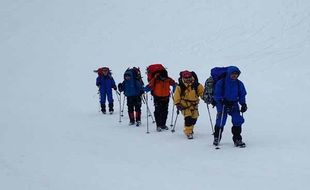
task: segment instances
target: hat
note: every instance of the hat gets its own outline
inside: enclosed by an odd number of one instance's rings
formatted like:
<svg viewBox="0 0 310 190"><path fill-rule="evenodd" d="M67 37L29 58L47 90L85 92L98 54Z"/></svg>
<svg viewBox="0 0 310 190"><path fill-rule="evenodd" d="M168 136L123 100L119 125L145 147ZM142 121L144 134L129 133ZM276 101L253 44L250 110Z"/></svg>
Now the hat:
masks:
<svg viewBox="0 0 310 190"><path fill-rule="evenodd" d="M191 78L192 77L192 73L190 71L186 70L181 73L182 78Z"/></svg>

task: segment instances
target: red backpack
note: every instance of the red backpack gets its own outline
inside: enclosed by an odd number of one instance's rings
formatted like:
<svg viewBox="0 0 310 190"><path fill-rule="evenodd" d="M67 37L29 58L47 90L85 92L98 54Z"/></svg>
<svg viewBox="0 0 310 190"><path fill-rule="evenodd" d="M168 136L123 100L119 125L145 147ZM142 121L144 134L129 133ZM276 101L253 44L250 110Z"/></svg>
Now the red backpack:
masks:
<svg viewBox="0 0 310 190"><path fill-rule="evenodd" d="M111 75L111 70L107 67L100 67L102 68L97 68L99 69L93 71L96 73L98 73L98 76L103 76L105 71L108 71L108 75Z"/></svg>
<svg viewBox="0 0 310 190"><path fill-rule="evenodd" d="M147 72L147 78L148 82L152 80L154 78L155 74L160 72L166 70L164 66L162 64L156 63L157 64L152 64L148 66L146 70Z"/></svg>

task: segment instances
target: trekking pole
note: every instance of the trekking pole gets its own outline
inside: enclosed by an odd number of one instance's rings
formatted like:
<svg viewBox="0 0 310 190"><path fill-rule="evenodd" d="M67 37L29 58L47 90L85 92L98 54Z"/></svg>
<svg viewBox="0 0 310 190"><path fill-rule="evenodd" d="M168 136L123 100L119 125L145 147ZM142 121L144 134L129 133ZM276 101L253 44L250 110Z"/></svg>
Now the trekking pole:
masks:
<svg viewBox="0 0 310 190"><path fill-rule="evenodd" d="M119 122L121 122L122 112L121 107L122 105L121 102L122 104L121 100L121 96L122 96L120 92L119 97L119 113L120 111L119 116ZM125 99L125 98L124 97L124 99Z"/></svg>
<svg viewBox="0 0 310 190"><path fill-rule="evenodd" d="M219 145L220 143L222 130L223 118L224 117L225 105L223 105L221 116L220 124L219 135L219 140L218 138L219 141L216 147L216 149L220 149Z"/></svg>
<svg viewBox="0 0 310 190"><path fill-rule="evenodd" d="M172 127L173 125L174 111L175 108L173 95L171 95L171 97L173 101L173 106L172 111L171 122L170 126Z"/></svg>
<svg viewBox="0 0 310 190"><path fill-rule="evenodd" d="M152 124L153 123L157 122L155 121L153 116L149 108L148 107L149 116L150 116L152 120Z"/></svg>
<svg viewBox="0 0 310 190"><path fill-rule="evenodd" d="M119 103L119 122L121 122L121 93L115 90L116 95Z"/></svg>
<svg viewBox="0 0 310 190"><path fill-rule="evenodd" d="M101 110L101 99L99 89L97 93L99 101L98 104L98 111L100 114Z"/></svg>
<svg viewBox="0 0 310 190"><path fill-rule="evenodd" d="M122 122L122 114L121 116L122 113L122 109L121 111L122 107L122 93L119 93L119 118L118 122ZM117 92L116 90L115 92Z"/></svg>
<svg viewBox="0 0 310 190"><path fill-rule="evenodd" d="M214 130L213 123L211 117L209 106L208 102L207 104L207 108L210 121L212 131L212 135L214 135Z"/></svg>
<svg viewBox="0 0 310 190"><path fill-rule="evenodd" d="M146 110L147 124L147 129L146 133L148 134L149 132L149 124L148 119L149 121L148 116L149 118L148 113L148 103L147 99L145 99L144 94L143 97L145 100L144 100L146 105Z"/></svg>
<svg viewBox="0 0 310 190"><path fill-rule="evenodd" d="M171 122L170 126L172 127L173 125L174 111L174 109L175 107L173 103L172 114L171 118Z"/></svg>
<svg viewBox="0 0 310 190"><path fill-rule="evenodd" d="M148 110L148 116L151 117L152 115L150 111L149 106L148 108L149 112ZM145 99L147 99L148 102L148 95L147 93ZM152 100L152 99L151 98L151 100Z"/></svg>
<svg viewBox="0 0 310 190"><path fill-rule="evenodd" d="M121 118L122 117L124 116L123 112L124 114L124 108L125 102L125 98L124 96L121 112L120 110L121 114Z"/></svg>
<svg viewBox="0 0 310 190"><path fill-rule="evenodd" d="M146 104L147 106L147 116L149 117L150 116L152 120L152 123L155 123L155 121L151 112L149 108L148 104ZM148 95L146 94L145 100L146 99L145 101L148 102Z"/></svg>
<svg viewBox="0 0 310 190"><path fill-rule="evenodd" d="M173 127L171 131L173 134L175 131L176 124L179 114L179 110L177 110L177 112L175 113L177 113L174 123Z"/></svg>

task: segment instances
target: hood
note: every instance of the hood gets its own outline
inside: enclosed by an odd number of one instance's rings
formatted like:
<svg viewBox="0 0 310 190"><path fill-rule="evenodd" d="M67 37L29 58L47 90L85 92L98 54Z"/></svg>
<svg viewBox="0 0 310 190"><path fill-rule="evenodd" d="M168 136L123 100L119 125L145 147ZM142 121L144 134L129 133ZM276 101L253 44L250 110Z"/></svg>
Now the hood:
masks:
<svg viewBox="0 0 310 190"><path fill-rule="evenodd" d="M229 66L227 69L227 73L228 75L226 76L230 76L232 73L237 72L240 76L241 72L238 67L234 66Z"/></svg>

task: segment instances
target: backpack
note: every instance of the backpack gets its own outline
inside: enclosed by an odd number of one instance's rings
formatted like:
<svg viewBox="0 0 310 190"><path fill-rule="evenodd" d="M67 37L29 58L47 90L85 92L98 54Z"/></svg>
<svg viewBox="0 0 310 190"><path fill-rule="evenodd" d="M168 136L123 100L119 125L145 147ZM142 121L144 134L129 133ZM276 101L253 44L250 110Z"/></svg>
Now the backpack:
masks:
<svg viewBox="0 0 310 190"><path fill-rule="evenodd" d="M161 64L157 64L159 63L150 65L146 68L147 78L148 82L150 82L154 77L156 73L164 72L167 73L167 71L165 67Z"/></svg>
<svg viewBox="0 0 310 190"><path fill-rule="evenodd" d="M179 74L178 83L181 89L181 96L185 96L184 95L186 88L186 87L182 80L182 75L183 77L184 72L188 72L190 71L184 70L186 71L181 71ZM191 87L193 88L191 89L194 89L197 96L198 96L198 90L199 82L197 74L193 71L190 72L191 74L194 79L194 81Z"/></svg>
<svg viewBox="0 0 310 190"><path fill-rule="evenodd" d="M143 83L141 74L140 69L139 67L134 67L132 68L127 68L125 72L124 73L124 81L125 79L125 75L129 75L128 74L132 76L133 78L134 79L135 79Z"/></svg>
<svg viewBox="0 0 310 190"><path fill-rule="evenodd" d="M207 79L205 83L204 100L207 104L210 104L215 105L214 95L215 87L216 83L220 80L225 78L227 73L227 67L215 67L211 69L211 76ZM223 86L224 88L224 85Z"/></svg>
<svg viewBox="0 0 310 190"><path fill-rule="evenodd" d="M97 68L99 69L93 71L96 73L98 73L98 76L103 76L104 75L104 71L108 70L106 71L108 71L108 76L111 76L112 75L111 70L107 67L100 67L102 68Z"/></svg>
<svg viewBox="0 0 310 190"><path fill-rule="evenodd" d="M140 69L139 67L134 67L130 68L127 68L124 73L123 76L124 80L123 82L118 84L118 88L120 92L124 91L124 85L126 80L126 76L131 76L131 78L127 81L133 82L134 84L134 88L127 89L127 91L125 92L131 93L140 91L140 84L142 88L144 84L142 80ZM128 95L124 92L126 96Z"/></svg>

